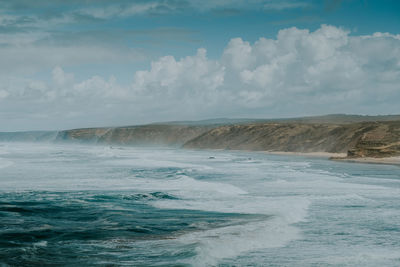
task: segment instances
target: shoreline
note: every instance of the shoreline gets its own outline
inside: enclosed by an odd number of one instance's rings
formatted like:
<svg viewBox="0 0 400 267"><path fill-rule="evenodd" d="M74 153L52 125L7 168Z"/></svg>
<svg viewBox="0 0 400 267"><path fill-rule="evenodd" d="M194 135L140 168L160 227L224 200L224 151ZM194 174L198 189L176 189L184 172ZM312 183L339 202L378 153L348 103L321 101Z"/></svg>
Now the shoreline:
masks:
<svg viewBox="0 0 400 267"><path fill-rule="evenodd" d="M386 157L381 158L367 157L351 158L347 157L347 153L337 153L318 151L320 152L304 152L282 151L254 150L237 149L209 148L201 149L203 148L189 148L189 150L195 150L226 151L249 152L254 152L263 153L271 155L294 156L305 157L309 157L327 159L340 162L359 163L372 164L376 164L393 165L400 166L400 156ZM24 143L26 142L4 142L0 141L0 144ZM27 142L35 144L39 143L44 143L49 144L48 142ZM117 144L123 147L127 146L126 144ZM168 146L160 146L163 148L173 148ZM180 149L188 149L183 147L173 147ZM50 142L50 144L55 144L55 143ZM134 146L129 146L127 147L136 147ZM78 144L81 145L86 145L84 144ZM110 143L106 146L111 145Z"/></svg>
<svg viewBox="0 0 400 267"><path fill-rule="evenodd" d="M395 157L375 158L371 157L353 158L348 158L346 153L341 153L319 152L295 152L273 151L263 151L264 153L274 155L287 155L294 156L313 157L324 158L336 161L343 162L358 163L375 164L396 165L400 165L400 156Z"/></svg>
<svg viewBox="0 0 400 267"><path fill-rule="evenodd" d="M369 157L355 158L346 158L348 157L342 158L331 158L331 160L347 162L356 163L378 164L392 165L396 165L400 166L400 157L398 156L396 157L376 158Z"/></svg>
<svg viewBox="0 0 400 267"><path fill-rule="evenodd" d="M277 151L262 151L265 153L275 155L283 155L302 156L314 157L325 158L333 158L331 157L338 158L342 158L346 157L347 154L345 153L341 153L321 152L297 152Z"/></svg>

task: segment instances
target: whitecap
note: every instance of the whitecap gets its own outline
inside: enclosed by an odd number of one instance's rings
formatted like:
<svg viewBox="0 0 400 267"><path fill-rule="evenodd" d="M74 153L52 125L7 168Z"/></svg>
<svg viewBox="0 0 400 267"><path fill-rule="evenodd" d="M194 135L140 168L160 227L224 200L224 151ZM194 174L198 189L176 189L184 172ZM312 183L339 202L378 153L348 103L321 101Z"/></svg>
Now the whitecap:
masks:
<svg viewBox="0 0 400 267"><path fill-rule="evenodd" d="M301 235L299 229L284 222L280 218L275 218L270 220L251 222L245 224L223 227L209 230L190 233L180 237L178 241L188 245L196 244L196 256L190 259L187 263L197 266L212 266L217 264L221 259L228 258L234 258L239 255L249 251L278 247L282 247L292 240L298 239Z"/></svg>

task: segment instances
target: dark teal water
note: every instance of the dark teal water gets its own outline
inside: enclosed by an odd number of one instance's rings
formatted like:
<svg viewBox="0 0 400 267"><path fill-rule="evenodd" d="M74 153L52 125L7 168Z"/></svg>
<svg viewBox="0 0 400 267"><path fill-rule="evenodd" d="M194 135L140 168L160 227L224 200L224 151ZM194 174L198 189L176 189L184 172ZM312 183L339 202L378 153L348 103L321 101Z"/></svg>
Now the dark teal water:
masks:
<svg viewBox="0 0 400 267"><path fill-rule="evenodd" d="M0 266L400 266L400 168L393 166L341 163L315 158L276 156L259 153L176 150L172 149L118 148L89 146L3 143L0 147Z"/></svg>

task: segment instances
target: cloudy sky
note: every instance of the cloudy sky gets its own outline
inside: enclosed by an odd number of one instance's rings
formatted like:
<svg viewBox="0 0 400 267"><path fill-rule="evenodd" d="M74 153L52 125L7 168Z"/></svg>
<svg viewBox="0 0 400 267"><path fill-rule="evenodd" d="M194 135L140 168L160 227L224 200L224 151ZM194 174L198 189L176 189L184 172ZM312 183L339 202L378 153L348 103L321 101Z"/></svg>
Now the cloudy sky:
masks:
<svg viewBox="0 0 400 267"><path fill-rule="evenodd" d="M344 0L161 0L51 0L0 0L0 131L51 129L65 129L83 127L129 125L161 121L190 120L225 117L232 118L269 118L340 113L363 114L400 114L400 1Z"/></svg>

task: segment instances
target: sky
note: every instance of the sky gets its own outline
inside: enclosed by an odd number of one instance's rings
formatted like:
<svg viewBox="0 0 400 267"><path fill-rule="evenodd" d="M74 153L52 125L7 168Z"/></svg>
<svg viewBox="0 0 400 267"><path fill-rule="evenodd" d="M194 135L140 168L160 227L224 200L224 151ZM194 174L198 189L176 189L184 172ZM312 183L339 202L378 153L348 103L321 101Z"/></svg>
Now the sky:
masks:
<svg viewBox="0 0 400 267"><path fill-rule="evenodd" d="M400 114L400 1L379 0L213 0L51 0L0 0L0 131L53 130L88 127L132 125L168 121L220 118L280 118L342 113L369 115Z"/></svg>

